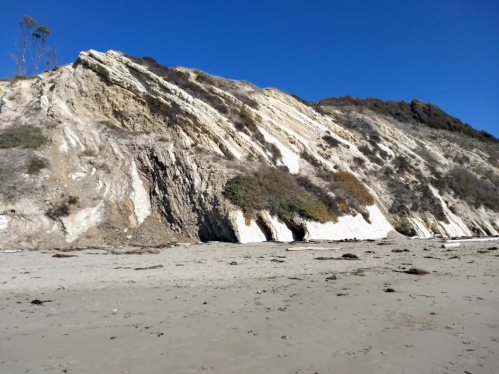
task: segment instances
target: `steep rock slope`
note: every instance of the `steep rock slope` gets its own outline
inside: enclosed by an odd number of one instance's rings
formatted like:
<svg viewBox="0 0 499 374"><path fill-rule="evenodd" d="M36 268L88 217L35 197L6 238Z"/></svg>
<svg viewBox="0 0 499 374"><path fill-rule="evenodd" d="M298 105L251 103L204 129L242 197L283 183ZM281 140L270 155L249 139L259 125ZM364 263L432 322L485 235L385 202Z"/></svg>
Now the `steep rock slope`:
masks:
<svg viewBox="0 0 499 374"><path fill-rule="evenodd" d="M400 123L370 111L308 103L276 89L260 89L246 82L226 80L192 69L163 67L150 58L135 58L113 51L105 53L83 51L75 63L27 80L0 83L0 245L33 248L103 244L159 244L182 238L247 242L251 241L311 239L381 238L394 228L408 235L430 236L437 233L448 236L498 235L499 216L493 206L482 203L483 193L472 201L459 194L459 170L465 170L468 184L488 175L479 192L497 194L498 168L490 162L491 152L480 149L480 143L465 144L462 136ZM293 197L274 206L267 178L292 173L282 181L294 186L295 195L307 195L303 205L294 204ZM239 175L251 176L262 189L261 204L244 205L242 192L248 193L247 187L236 185L235 194L228 196L226 185ZM323 211L327 211L327 219L316 218ZM270 167L275 173L261 172Z"/></svg>

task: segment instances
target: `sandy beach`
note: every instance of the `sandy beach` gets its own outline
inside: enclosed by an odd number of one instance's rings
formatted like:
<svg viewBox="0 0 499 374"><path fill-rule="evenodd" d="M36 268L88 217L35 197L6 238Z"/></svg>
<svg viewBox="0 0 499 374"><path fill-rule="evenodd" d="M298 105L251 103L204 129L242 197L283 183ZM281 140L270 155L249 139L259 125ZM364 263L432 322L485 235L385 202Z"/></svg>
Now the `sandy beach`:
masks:
<svg viewBox="0 0 499 374"><path fill-rule="evenodd" d="M316 243L266 243L246 245L214 242L165 248L159 254L115 255L100 249L88 249L74 252L36 251L0 254L0 372L8 374L27 373L304 373L499 373L499 241L465 243L455 248L442 248L442 240L413 240L397 239L392 241ZM422 275L408 274L409 269L423 269L429 273ZM300 246L314 248L297 251L286 250ZM71 257L52 257L56 254L75 255ZM359 258L343 257L347 252Z"/></svg>

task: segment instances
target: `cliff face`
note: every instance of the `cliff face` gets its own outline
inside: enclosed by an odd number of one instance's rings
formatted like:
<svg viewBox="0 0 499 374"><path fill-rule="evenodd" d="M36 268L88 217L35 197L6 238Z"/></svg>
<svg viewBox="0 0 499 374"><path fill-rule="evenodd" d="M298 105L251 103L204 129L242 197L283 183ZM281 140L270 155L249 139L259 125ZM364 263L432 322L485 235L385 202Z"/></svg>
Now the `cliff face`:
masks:
<svg viewBox="0 0 499 374"><path fill-rule="evenodd" d="M407 235L429 236L437 233L448 236L498 235L499 215L493 205L482 203L484 193L497 197L498 170L492 159L496 148L488 144L486 149L460 135L404 124L367 110L311 104L275 89L260 89L246 82L225 80L193 69L162 67L149 58L137 59L112 51L106 53L82 52L75 63L27 80L0 83L0 246L35 248L105 244L158 244L178 239L236 241L243 242L273 240L314 239L371 239L384 237L394 228ZM309 197L332 202L327 206L336 213L337 219L319 222L297 213L285 219L274 211L243 212L237 202L228 198L225 190L226 182L237 175L256 175L263 164L291 173ZM365 185L372 202L365 202L340 181L338 172L350 175ZM464 199L456 183L470 184L481 182L476 200Z"/></svg>

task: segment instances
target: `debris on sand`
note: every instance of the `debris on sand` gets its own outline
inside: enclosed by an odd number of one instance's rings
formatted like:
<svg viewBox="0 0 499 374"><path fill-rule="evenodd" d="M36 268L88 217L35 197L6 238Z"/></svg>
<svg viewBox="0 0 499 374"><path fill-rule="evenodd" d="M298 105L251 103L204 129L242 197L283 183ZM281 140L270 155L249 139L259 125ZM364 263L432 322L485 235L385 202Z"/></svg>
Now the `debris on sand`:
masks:
<svg viewBox="0 0 499 374"><path fill-rule="evenodd" d="M61 254L57 253L59 254L55 254L51 257L56 258L64 258L75 257L79 257L76 255Z"/></svg>
<svg viewBox="0 0 499 374"><path fill-rule="evenodd" d="M442 248L452 248L461 246L461 244L459 243L447 243L442 245Z"/></svg>
<svg viewBox="0 0 499 374"><path fill-rule="evenodd" d="M412 268L406 271L405 272L405 273L415 275L424 275L429 274L429 272L425 270L418 268Z"/></svg>
<svg viewBox="0 0 499 374"><path fill-rule="evenodd" d="M359 259L359 257L351 253L347 253L343 255L341 256L343 257L320 257L314 258L317 260L323 261L332 260L355 260Z"/></svg>
<svg viewBox="0 0 499 374"><path fill-rule="evenodd" d="M286 261L282 260L280 260L275 258L269 261L271 261L272 262L279 263L283 263Z"/></svg>
<svg viewBox="0 0 499 374"><path fill-rule="evenodd" d="M487 249L489 250L487 251L494 251L498 250L498 247L492 247Z"/></svg>
<svg viewBox="0 0 499 374"><path fill-rule="evenodd" d="M134 270L147 270L154 269L163 268L163 265L156 265L154 266L147 267L141 268L134 268Z"/></svg>
<svg viewBox="0 0 499 374"><path fill-rule="evenodd" d="M31 303L33 305L39 305L43 306L45 304L43 303L51 302L51 300L44 300L34 299L36 300L32 300Z"/></svg>
<svg viewBox="0 0 499 374"><path fill-rule="evenodd" d="M384 291L385 292L390 293L397 292L392 288L386 288Z"/></svg>
<svg viewBox="0 0 499 374"><path fill-rule="evenodd" d="M390 252L397 253L402 253L403 251L399 249L394 249Z"/></svg>
<svg viewBox="0 0 499 374"><path fill-rule="evenodd" d="M160 254L161 252L158 248L144 247L123 247L121 248L108 248L104 249L109 253L107 254L124 255L135 254L139 255L144 254Z"/></svg>
<svg viewBox="0 0 499 374"><path fill-rule="evenodd" d="M286 249L288 250L286 251L294 251L313 250L320 250L324 251L329 250L339 250L342 248L340 247L291 247Z"/></svg>
<svg viewBox="0 0 499 374"><path fill-rule="evenodd" d="M393 242L381 242L379 243L376 244L380 246L385 245L391 245L395 243Z"/></svg>
<svg viewBox="0 0 499 374"><path fill-rule="evenodd" d="M233 261L228 264L230 265L237 265L239 264L235 261Z"/></svg>
<svg viewBox="0 0 499 374"><path fill-rule="evenodd" d="M352 275L361 276L365 276L364 270L359 268L360 269L358 269L353 272L352 271Z"/></svg>
<svg viewBox="0 0 499 374"><path fill-rule="evenodd" d="M326 281L333 280L337 280L337 276L333 274L333 275L330 276L326 278Z"/></svg>
<svg viewBox="0 0 499 374"><path fill-rule="evenodd" d="M339 297L340 296L346 296L349 294L347 293L340 293L336 295Z"/></svg>

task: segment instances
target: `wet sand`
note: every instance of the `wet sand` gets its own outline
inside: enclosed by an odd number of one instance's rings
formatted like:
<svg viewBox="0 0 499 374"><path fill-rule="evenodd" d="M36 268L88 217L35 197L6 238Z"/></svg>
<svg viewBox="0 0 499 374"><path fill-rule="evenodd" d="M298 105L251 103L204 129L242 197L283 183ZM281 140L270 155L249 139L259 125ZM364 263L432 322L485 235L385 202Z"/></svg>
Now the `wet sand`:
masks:
<svg viewBox="0 0 499 374"><path fill-rule="evenodd" d="M54 258L55 251L0 253L0 373L340 373L499 373L499 251L489 249L499 246L499 242L466 243L457 248L444 249L440 240L397 240L392 242L325 243L307 244L306 247L342 249L291 251L286 250L303 244L266 243L247 245L216 243L181 246L162 250L160 254L114 255L95 249L68 253L78 257ZM419 268L430 272L425 275L414 275L403 272L412 268ZM341 256L350 252L360 259L346 260ZM42 305L31 305L32 300L42 300Z"/></svg>

